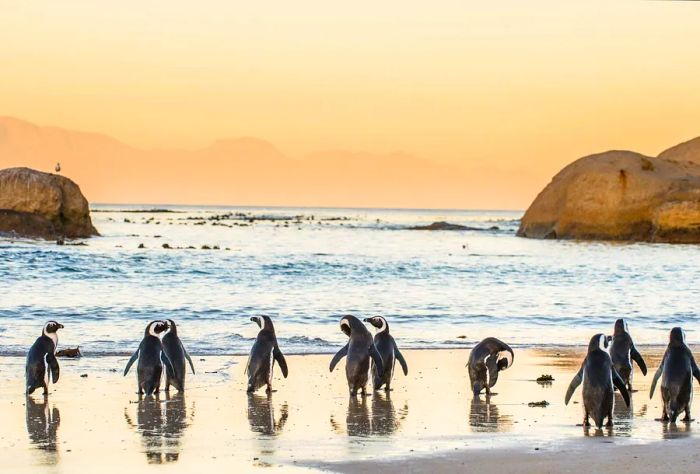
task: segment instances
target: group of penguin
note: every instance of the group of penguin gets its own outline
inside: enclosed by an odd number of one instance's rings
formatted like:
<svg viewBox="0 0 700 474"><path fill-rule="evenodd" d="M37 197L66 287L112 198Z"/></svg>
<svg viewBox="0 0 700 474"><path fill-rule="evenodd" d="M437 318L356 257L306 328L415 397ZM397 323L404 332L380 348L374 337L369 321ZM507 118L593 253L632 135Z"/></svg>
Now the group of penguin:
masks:
<svg viewBox="0 0 700 474"><path fill-rule="evenodd" d="M590 426L590 417L599 429L607 417L607 427L612 425L615 388L619 391L625 403L629 407L633 372L632 361L636 362L643 374L647 374L647 368L630 335L626 321L617 319L612 337L599 333L592 337L580 369L571 381L565 396L567 406L577 386L583 385L584 426ZM408 375L408 365L390 332L385 317L377 316L363 319L377 330L374 337L358 317L349 315L341 318L339 327L349 340L332 358L329 369L331 373L342 358L346 358L346 377L350 395L354 397L359 391L365 397L371 372L374 390L390 391L396 362L400 364L404 374ZM186 362L195 374L192 360L178 336L175 322L170 319L149 322L141 342L124 369L124 377L138 358L137 377L139 395L159 393L164 368L166 392L172 386L183 392L185 388ZM671 330L668 345L651 384L650 399L660 377L663 406L662 420L675 423L680 413L685 413L684 421L689 422L693 390L693 376L700 384L700 371L685 341L685 332L678 326ZM247 392L253 392L265 386L268 393L272 392L273 369L276 361L286 379L288 375L287 362L278 344L273 323L269 316L254 316L250 318L260 329L250 353L245 371L248 377ZM478 343L472 350L467 364L472 392L477 398L483 390L489 396L498 379L498 373L512 366L514 359L513 349L498 339L490 337ZM40 387L47 396L49 379L56 383L59 377L59 365L55 355L58 340L57 331L65 326L50 320L44 325L42 333L29 350L26 363L26 394L30 394Z"/></svg>

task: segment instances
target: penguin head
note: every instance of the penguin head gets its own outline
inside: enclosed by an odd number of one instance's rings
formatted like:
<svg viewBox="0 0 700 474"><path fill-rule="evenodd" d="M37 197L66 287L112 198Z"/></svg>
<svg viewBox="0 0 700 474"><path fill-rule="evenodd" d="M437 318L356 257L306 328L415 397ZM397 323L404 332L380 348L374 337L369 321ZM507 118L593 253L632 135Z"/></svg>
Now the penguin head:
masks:
<svg viewBox="0 0 700 474"><path fill-rule="evenodd" d="M601 350L607 352L608 350L609 337L601 333L600 333L593 336L590 341L588 348L588 353L596 350Z"/></svg>
<svg viewBox="0 0 700 474"><path fill-rule="evenodd" d="M670 333L669 342L674 343L685 343L686 338L684 330L680 327L674 327L671 331Z"/></svg>
<svg viewBox="0 0 700 474"><path fill-rule="evenodd" d="M61 324L57 322L52 320L53 321L48 321L45 325L42 332L43 335L46 335L55 333L60 329L64 328L65 327Z"/></svg>
<svg viewBox="0 0 700 474"><path fill-rule="evenodd" d="M498 352L497 355L497 367L500 372L507 369L512 365L514 358L514 354L511 348L507 347L506 349Z"/></svg>
<svg viewBox="0 0 700 474"><path fill-rule="evenodd" d="M366 318L362 321L369 323L373 326L378 329L378 333L385 332L383 331L388 331L389 327L387 322L385 318L381 316L373 316L375 317Z"/></svg>
<svg viewBox="0 0 700 474"><path fill-rule="evenodd" d="M262 315L260 316L254 316L250 318L250 320L258 324L259 328L262 330L274 330L272 322L270 317L268 316Z"/></svg>
<svg viewBox="0 0 700 474"><path fill-rule="evenodd" d="M168 322L160 320L156 320L149 323L146 329L146 335L158 337L158 335L168 329Z"/></svg>
<svg viewBox="0 0 700 474"><path fill-rule="evenodd" d="M364 326L359 319L351 315L347 315L340 319L340 330L350 338L352 331L356 330L360 330L364 329L364 331L368 332Z"/></svg>
<svg viewBox="0 0 700 474"><path fill-rule="evenodd" d="M174 320L170 319L165 320L167 321L169 330L168 333L169 334L177 335L177 328L175 323Z"/></svg>
<svg viewBox="0 0 700 474"><path fill-rule="evenodd" d="M628 326L626 320L625 320L621 318L616 320L614 327L614 335L616 336L624 334L629 332Z"/></svg>

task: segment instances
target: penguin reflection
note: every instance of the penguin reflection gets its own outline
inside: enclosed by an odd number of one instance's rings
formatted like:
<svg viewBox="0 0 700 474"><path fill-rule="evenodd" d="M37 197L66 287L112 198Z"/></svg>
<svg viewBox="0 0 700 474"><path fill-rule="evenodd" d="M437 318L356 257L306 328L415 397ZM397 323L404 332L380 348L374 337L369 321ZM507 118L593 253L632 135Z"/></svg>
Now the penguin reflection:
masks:
<svg viewBox="0 0 700 474"><path fill-rule="evenodd" d="M174 395L166 394L165 402L156 397L148 397L139 400L137 410L137 422L135 426L127 412L125 412L125 417L128 424L138 430L142 436L142 442L148 462L154 464L174 462L179 459L180 447L180 439L189 423L185 401L184 393L180 392Z"/></svg>
<svg viewBox="0 0 700 474"><path fill-rule="evenodd" d="M60 424L60 414L58 409L54 404L52 408L49 407L49 403L46 397L43 398L43 403L39 403L30 397L26 397L26 422L28 434L31 442L35 447L48 453L45 461L48 465L57 463L57 431Z"/></svg>
<svg viewBox="0 0 700 474"><path fill-rule="evenodd" d="M357 436L366 437L372 435L386 436L390 435L399 429L402 421L406 418L408 411L408 406L405 404L403 409L399 411L398 417L389 393L382 394L375 392L372 397L372 409L371 413L366 398L358 399L354 397L350 397L348 403L346 419L346 431L349 436ZM333 417L331 417L331 424L334 430L338 432L342 431L340 427Z"/></svg>
<svg viewBox="0 0 700 474"><path fill-rule="evenodd" d="M274 407L272 401L272 394L261 395L250 393L248 395L248 419L251 430L255 433L260 433L265 435L272 436L279 434L282 430L288 418L288 407L286 403L281 407L281 414L279 420L275 420Z"/></svg>
<svg viewBox="0 0 700 474"><path fill-rule="evenodd" d="M497 405L491 403L491 397L487 395L483 400L480 395L473 397L470 405L469 424L475 432L499 432L506 431L511 428L512 424L511 416L501 416Z"/></svg>

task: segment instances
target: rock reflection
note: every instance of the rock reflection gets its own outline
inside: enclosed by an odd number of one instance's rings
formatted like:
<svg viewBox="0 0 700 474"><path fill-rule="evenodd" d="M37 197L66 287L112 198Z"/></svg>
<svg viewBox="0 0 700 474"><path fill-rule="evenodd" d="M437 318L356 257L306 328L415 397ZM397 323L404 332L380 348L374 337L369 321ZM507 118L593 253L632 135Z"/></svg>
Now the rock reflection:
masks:
<svg viewBox="0 0 700 474"><path fill-rule="evenodd" d="M50 408L48 398L44 397L42 400L43 403L39 403L31 397L26 397L26 420L27 430L31 443L38 449L44 451L46 455L43 460L43 464L54 464L58 461L57 438L57 431L60 424L60 412L54 403Z"/></svg>
<svg viewBox="0 0 700 474"><path fill-rule="evenodd" d="M179 459L180 449L180 440L194 415L194 408L188 420L184 393L178 393L172 396L167 393L165 400L161 400L157 397L147 397L139 400L137 410L136 424L133 423L127 411L125 411L125 417L128 424L137 430L141 434L143 447L148 463L159 464L174 462Z"/></svg>
<svg viewBox="0 0 700 474"><path fill-rule="evenodd" d="M272 394L261 395L255 394L248 394L248 419L250 427L253 432L271 436L279 434L282 430L288 418L288 406L286 403L282 405L279 421L275 419L274 407L272 401Z"/></svg>
<svg viewBox="0 0 700 474"><path fill-rule="evenodd" d="M509 431L512 427L512 417L505 415L501 415L497 405L491 403L491 396L486 396L484 400L479 396L472 399L470 407L469 420L469 424L474 432L500 432Z"/></svg>
<svg viewBox="0 0 700 474"><path fill-rule="evenodd" d="M388 436L400 429L402 423L408 415L408 408L406 404L397 412L394 406L389 393L383 393L375 392L372 397L371 412L367 397L349 397L346 418L346 433L350 436L368 437L373 435L382 436ZM335 432L342 432L342 428L331 415L331 425Z"/></svg>

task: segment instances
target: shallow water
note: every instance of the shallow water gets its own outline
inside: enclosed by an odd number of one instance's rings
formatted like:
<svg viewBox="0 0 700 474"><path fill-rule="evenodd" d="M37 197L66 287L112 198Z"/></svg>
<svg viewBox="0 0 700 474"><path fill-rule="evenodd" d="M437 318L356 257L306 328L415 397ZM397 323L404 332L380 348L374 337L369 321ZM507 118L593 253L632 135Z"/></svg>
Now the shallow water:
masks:
<svg viewBox="0 0 700 474"><path fill-rule="evenodd" d="M627 317L636 343L664 344L671 326L683 325L692 343L700 326L697 310L700 299L700 245L578 243L521 239L514 236L522 212L182 207L168 207L172 212L125 212L151 206L94 206L93 221L103 236L86 241L87 247L0 239L0 354L24 354L46 319L55 319L67 326L60 334L60 347L80 345L84 353L96 355L123 354L135 349L148 320L170 317L179 323L182 337L192 354L247 353L257 330L249 318L260 313L272 315L281 344L287 353L330 352L345 339L337 325L341 314L385 315L402 347L460 347L494 334L514 345L585 345L593 333L611 330L615 318ZM408 227L442 220L478 229L461 231L418 231ZM204 244L219 250L201 250Z"/></svg>

